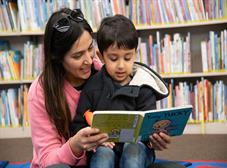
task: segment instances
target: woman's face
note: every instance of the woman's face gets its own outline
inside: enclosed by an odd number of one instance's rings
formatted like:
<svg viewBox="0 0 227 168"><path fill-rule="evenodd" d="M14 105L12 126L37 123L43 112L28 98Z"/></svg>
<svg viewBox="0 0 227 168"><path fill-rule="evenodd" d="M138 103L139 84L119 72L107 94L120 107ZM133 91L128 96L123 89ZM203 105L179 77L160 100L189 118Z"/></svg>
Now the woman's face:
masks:
<svg viewBox="0 0 227 168"><path fill-rule="evenodd" d="M66 79L75 87L79 86L84 83L86 79L88 79L91 73L91 69L92 61L93 58L95 53L93 44L93 40L89 32L85 31L84 31L79 39L74 43L72 47L66 54L63 61L63 66L66 72Z"/></svg>

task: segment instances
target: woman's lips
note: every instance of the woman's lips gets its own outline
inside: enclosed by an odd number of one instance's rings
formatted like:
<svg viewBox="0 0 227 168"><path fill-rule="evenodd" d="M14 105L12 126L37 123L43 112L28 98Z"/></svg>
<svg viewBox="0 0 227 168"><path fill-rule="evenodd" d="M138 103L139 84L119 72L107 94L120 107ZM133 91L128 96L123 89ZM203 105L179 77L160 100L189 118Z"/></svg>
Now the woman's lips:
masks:
<svg viewBox="0 0 227 168"><path fill-rule="evenodd" d="M90 73L91 69L91 67L85 67L87 68L82 68L82 72L86 74L89 73Z"/></svg>

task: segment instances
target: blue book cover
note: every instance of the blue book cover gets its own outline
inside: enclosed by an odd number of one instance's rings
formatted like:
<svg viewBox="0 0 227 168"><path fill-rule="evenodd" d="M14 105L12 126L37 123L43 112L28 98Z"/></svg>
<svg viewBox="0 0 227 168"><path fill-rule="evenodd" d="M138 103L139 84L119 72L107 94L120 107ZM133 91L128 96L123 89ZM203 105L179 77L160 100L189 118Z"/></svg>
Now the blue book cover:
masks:
<svg viewBox="0 0 227 168"><path fill-rule="evenodd" d="M154 110L148 111L145 113L142 125L140 131L139 136L141 141L146 141L149 139L149 135L153 134L154 133L164 132L171 136L173 136L182 135L190 115L192 112L192 107L193 106L189 105L188 106L180 107L176 107L158 110Z"/></svg>

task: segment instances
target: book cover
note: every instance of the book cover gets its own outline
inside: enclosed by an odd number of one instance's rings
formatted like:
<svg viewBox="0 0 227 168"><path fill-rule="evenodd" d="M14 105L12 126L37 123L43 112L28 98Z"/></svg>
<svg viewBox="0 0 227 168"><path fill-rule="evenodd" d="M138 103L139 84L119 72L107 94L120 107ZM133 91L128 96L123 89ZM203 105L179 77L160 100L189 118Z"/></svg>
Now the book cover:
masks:
<svg viewBox="0 0 227 168"><path fill-rule="evenodd" d="M148 141L149 135L163 131L171 136L182 135L190 115L192 111L192 105L187 106L175 107L155 110L141 111L95 111L93 114L92 127L98 128L103 132L108 133L109 137L109 141L116 142L127 142Z"/></svg>
<svg viewBox="0 0 227 168"><path fill-rule="evenodd" d="M11 51L11 50L7 52L7 61L11 71L11 75L14 80L19 80L20 78L20 62L21 56L19 51Z"/></svg>
<svg viewBox="0 0 227 168"><path fill-rule="evenodd" d="M149 139L149 135L153 134L154 133L164 132L171 136L173 136L182 135L190 115L192 111L192 106L185 106L183 107L177 107L169 108L147 112L146 112L144 117L142 126L139 135L140 135L139 139L143 141L145 141Z"/></svg>

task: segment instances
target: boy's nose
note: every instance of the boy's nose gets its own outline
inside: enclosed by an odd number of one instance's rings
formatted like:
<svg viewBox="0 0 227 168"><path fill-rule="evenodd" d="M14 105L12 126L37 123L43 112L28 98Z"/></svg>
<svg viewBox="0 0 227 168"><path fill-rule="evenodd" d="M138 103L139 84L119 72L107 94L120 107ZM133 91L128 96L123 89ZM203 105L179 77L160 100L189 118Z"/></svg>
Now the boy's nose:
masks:
<svg viewBox="0 0 227 168"><path fill-rule="evenodd" d="M124 68L124 61L120 60L118 64L119 69L120 68Z"/></svg>

